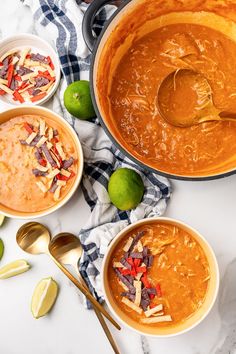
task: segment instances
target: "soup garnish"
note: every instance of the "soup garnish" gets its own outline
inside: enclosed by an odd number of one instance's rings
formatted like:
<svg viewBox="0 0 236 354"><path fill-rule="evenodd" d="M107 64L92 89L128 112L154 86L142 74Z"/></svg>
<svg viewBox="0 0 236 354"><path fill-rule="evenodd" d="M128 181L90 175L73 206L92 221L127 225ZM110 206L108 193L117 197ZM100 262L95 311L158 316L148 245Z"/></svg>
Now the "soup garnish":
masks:
<svg viewBox="0 0 236 354"><path fill-rule="evenodd" d="M22 48L24 49L15 48L1 56L0 61L0 95L10 95L14 101L17 101L21 103L27 102L37 102L45 97L53 87L55 80L55 70L54 65L50 56L45 56L39 53L33 53L31 48Z"/></svg>
<svg viewBox="0 0 236 354"><path fill-rule="evenodd" d="M119 242L112 254L109 267L113 269L108 274L109 282L113 296L118 305L129 317L143 324L160 325L173 325L186 319L194 313L202 304L205 298L208 286L209 277L209 266L205 255L201 247L195 239L188 233L179 227L169 224L156 223L139 227L134 231L129 233L126 238Z"/></svg>

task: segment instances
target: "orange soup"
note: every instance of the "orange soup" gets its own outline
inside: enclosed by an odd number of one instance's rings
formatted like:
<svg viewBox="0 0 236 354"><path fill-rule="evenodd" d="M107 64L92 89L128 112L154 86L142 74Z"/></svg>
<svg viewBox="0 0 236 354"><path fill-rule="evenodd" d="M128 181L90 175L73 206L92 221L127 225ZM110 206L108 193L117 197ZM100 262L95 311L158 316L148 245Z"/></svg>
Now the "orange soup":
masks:
<svg viewBox="0 0 236 354"><path fill-rule="evenodd" d="M0 204L1 204L13 210L24 212L37 212L45 210L51 207L60 201L70 190L74 182L78 167L78 158L75 145L67 132L61 129L60 125L45 118L33 115L24 115L13 118L6 122L0 125Z"/></svg>
<svg viewBox="0 0 236 354"><path fill-rule="evenodd" d="M200 245L193 236L183 229L177 226L160 222L150 224L146 224L138 227L127 234L125 238L120 241L112 253L108 267L108 283L113 297L119 308L128 316L132 319L141 324L160 326L173 326L184 321L195 313L202 305L206 296L210 277L209 270L209 265L205 254Z"/></svg>
<svg viewBox="0 0 236 354"><path fill-rule="evenodd" d="M133 42L130 48L120 61L116 69L108 96L112 124L115 128L115 134L124 147L133 155L145 163L162 171L176 174L193 176L213 174L218 172L225 168L236 168L236 123L231 121L226 122L208 122L186 128L175 127L167 123L158 113L157 94L161 82L169 74L180 69L190 69L200 73L206 78L210 85L214 104L221 111L236 112L236 68L235 64L236 50L236 43L225 35L213 29L201 25L180 23L162 27ZM184 91L179 93L178 99L183 109L190 110L189 101ZM174 103L178 112L178 102Z"/></svg>

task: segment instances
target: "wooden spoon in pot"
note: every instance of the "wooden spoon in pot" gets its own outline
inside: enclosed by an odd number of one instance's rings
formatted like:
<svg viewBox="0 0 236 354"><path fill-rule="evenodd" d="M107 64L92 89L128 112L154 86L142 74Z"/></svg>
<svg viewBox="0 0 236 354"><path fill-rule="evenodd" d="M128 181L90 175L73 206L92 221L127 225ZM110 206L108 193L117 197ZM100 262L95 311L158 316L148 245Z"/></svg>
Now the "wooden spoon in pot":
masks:
<svg viewBox="0 0 236 354"><path fill-rule="evenodd" d="M232 121L236 122L236 113L224 112L216 108L213 102L211 86L205 77L201 74L195 71L187 69L180 69L168 75L162 82L159 88L158 93L157 102L160 115L169 123L174 126L181 127L188 127L209 121Z"/></svg>

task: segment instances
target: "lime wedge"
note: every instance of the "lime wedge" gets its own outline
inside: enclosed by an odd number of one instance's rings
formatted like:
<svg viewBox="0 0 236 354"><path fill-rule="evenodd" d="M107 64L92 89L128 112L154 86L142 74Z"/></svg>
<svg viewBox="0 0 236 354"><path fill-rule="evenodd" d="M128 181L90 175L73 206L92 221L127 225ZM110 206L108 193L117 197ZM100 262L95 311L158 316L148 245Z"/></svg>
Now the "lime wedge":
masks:
<svg viewBox="0 0 236 354"><path fill-rule="evenodd" d="M0 214L0 227L1 227L4 221L5 217L4 215Z"/></svg>
<svg viewBox="0 0 236 354"><path fill-rule="evenodd" d="M34 291L32 298L31 305L31 309L33 316L37 319L45 315L50 311L54 304L56 300L58 292L58 285L54 279L50 277L49 278L45 278L40 281L37 285Z"/></svg>
<svg viewBox="0 0 236 354"><path fill-rule="evenodd" d="M10 263L0 268L0 279L6 279L13 276L26 272L28 269L29 271L30 265L24 260L17 260L15 261Z"/></svg>
<svg viewBox="0 0 236 354"><path fill-rule="evenodd" d="M0 261L2 257L4 252L4 244L1 238L0 241Z"/></svg>

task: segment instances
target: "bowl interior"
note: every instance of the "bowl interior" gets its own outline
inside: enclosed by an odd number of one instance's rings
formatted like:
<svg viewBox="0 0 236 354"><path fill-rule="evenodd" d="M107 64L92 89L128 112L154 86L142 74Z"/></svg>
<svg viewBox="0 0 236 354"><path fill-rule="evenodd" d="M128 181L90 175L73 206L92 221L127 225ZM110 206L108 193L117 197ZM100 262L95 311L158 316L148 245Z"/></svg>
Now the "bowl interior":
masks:
<svg viewBox="0 0 236 354"><path fill-rule="evenodd" d="M153 218L142 220L126 228L117 235L110 245L104 260L102 273L103 289L107 303L111 310L117 317L122 322L126 325L142 334L157 336L173 336L187 331L194 327L203 320L206 315L208 314L214 303L217 295L219 284L219 274L217 262L214 254L211 248L205 239L196 231L180 221L166 218ZM162 327L158 328L153 326L140 324L131 319L119 307L115 301L108 282L108 274L109 270L108 266L113 252L117 244L125 237L127 233L134 229L138 226L152 223L171 224L180 227L189 233L201 246L208 260L211 278L210 278L205 300L201 307L190 317L186 320L174 326Z"/></svg>
<svg viewBox="0 0 236 354"><path fill-rule="evenodd" d="M23 212L11 209L1 204L0 205L0 212L10 217L21 218L33 218L38 217L49 214L59 208L63 205L70 199L77 188L79 184L82 177L83 167L83 153L81 145L79 140L75 132L71 126L61 117L52 111L48 109L42 107L30 106L19 106L0 113L0 124L5 122L14 117L24 115L32 115L41 116L47 119L50 123L54 122L56 126L61 128L64 131L66 131L70 139L76 150L78 160L77 175L73 183L64 198L60 201L51 207L42 211L29 213L30 212Z"/></svg>
<svg viewBox="0 0 236 354"><path fill-rule="evenodd" d="M53 48L46 41L35 35L27 34L20 34L15 36L7 37L1 41L0 52L0 56L1 56L8 51L17 48L21 48L30 47L35 53L39 53L46 56L50 56L55 67L55 71L56 79L53 86L49 92L44 98L40 100L35 102L36 103L27 102L27 104L32 105L39 105L44 103L52 97L56 90L58 86L60 79L60 65L58 57ZM20 106L21 103L10 98L9 95L0 96L0 100L7 106Z"/></svg>
<svg viewBox="0 0 236 354"><path fill-rule="evenodd" d="M148 2L140 0L133 0L124 7L113 19L104 33L97 48L96 55L94 61L92 77L94 85L93 89L94 99L98 109L97 113L99 113L108 133L123 152L130 155L136 161L164 174L175 177L183 177L191 179L212 178L225 174L228 174L235 170L236 160L235 156L224 162L219 166L206 168L206 170L192 173L174 173L164 169L160 165L157 169L150 159L146 159L134 151L123 137L112 117L111 106L109 100L109 93L111 89L112 79L119 63L134 41L157 29L170 24L185 23L203 25L216 30L226 35L236 42L236 19L229 11L227 19L225 13L219 8L217 13L212 11L213 7L212 2L206 0L201 2L201 4L187 0L184 3L176 1L166 1L166 2L151 0ZM109 80L104 80L104 75Z"/></svg>

